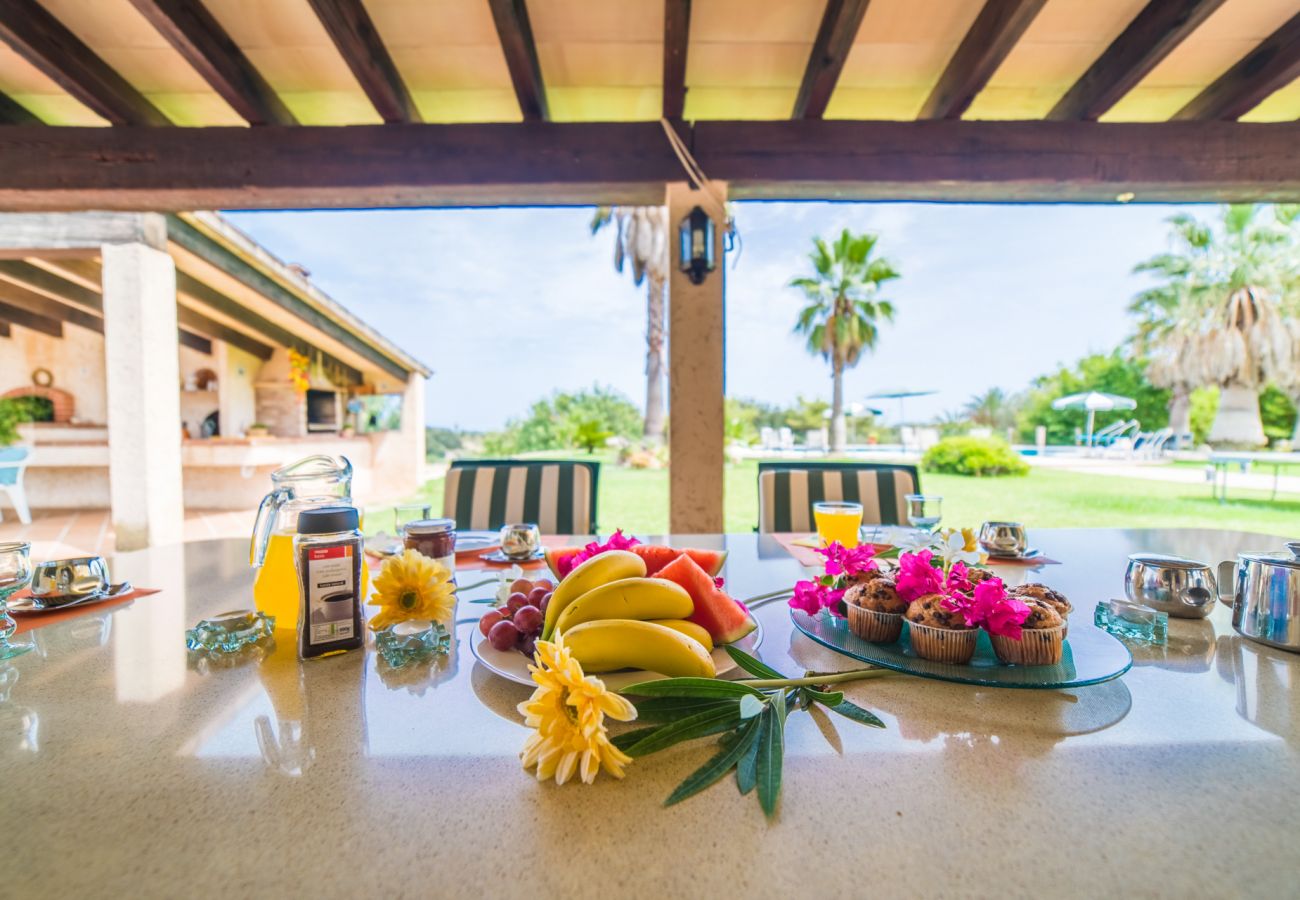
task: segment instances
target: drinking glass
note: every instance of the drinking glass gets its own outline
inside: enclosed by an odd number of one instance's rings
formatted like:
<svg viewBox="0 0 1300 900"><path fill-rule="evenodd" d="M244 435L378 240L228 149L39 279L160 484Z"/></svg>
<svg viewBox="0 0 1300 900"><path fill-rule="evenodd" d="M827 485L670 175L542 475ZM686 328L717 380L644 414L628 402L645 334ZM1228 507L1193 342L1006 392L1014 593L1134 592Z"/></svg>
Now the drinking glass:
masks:
<svg viewBox="0 0 1300 900"><path fill-rule="evenodd" d="M907 506L907 516L909 524L916 528L933 531L941 520L942 495L906 494L905 499Z"/></svg>
<svg viewBox="0 0 1300 900"><path fill-rule="evenodd" d="M859 542L859 532L863 516L863 507L861 503L836 501L814 502L813 512L819 538L825 547L836 541L848 548L855 548Z"/></svg>
<svg viewBox="0 0 1300 900"><path fill-rule="evenodd" d="M536 556L541 547L541 539L539 527L535 524L529 523L507 524L500 530L501 550L503 555L509 559L518 560L528 560Z"/></svg>
<svg viewBox="0 0 1300 900"><path fill-rule="evenodd" d="M395 532L399 538L404 537L405 527L410 522L429 519L431 507L426 504L408 504L396 506L394 511L395 519Z"/></svg>
<svg viewBox="0 0 1300 900"><path fill-rule="evenodd" d="M32 650L32 644L16 645L10 643L9 638L16 632L17 622L8 614L7 601L10 596L27 585L30 581L32 573L32 566L30 558L30 542L0 542L0 659L10 658Z"/></svg>

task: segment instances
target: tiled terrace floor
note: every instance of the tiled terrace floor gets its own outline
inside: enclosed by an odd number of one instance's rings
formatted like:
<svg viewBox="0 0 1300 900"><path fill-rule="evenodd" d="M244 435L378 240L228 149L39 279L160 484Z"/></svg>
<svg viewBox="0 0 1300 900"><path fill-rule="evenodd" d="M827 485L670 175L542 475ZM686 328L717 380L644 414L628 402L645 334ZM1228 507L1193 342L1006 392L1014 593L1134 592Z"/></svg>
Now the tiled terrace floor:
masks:
<svg viewBox="0 0 1300 900"><path fill-rule="evenodd" d="M11 508L4 506L0 511L3 516L0 526L0 541L27 540L32 542L32 558L36 560L58 559L86 555L100 555L111 556L114 552L114 535L109 512L104 510L34 512L32 525L22 525ZM189 541L236 537L248 538L256 511L214 511L186 510L183 540Z"/></svg>

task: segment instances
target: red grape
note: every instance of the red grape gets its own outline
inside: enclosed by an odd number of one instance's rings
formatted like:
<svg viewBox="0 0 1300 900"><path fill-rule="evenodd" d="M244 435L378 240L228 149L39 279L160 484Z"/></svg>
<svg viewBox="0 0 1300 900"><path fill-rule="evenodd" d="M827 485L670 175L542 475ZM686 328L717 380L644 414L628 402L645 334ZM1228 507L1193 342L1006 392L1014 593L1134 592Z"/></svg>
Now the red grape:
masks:
<svg viewBox="0 0 1300 900"><path fill-rule="evenodd" d="M536 606L528 605L519 609L515 614L512 621L521 633L530 634L540 631L543 620L543 614Z"/></svg>
<svg viewBox="0 0 1300 900"><path fill-rule="evenodd" d="M481 633L486 637L493 626L504 618L500 610L491 609L482 616L479 622L479 628Z"/></svg>
<svg viewBox="0 0 1300 900"><path fill-rule="evenodd" d="M526 595L534 586L533 582L524 578L520 578L513 581L509 587L510 592L515 593L521 593Z"/></svg>
<svg viewBox="0 0 1300 900"><path fill-rule="evenodd" d="M514 648L520 632L511 621L503 619L492 626L488 634L488 639L493 648L499 651L504 651Z"/></svg>
<svg viewBox="0 0 1300 900"><path fill-rule="evenodd" d="M529 598L524 593L516 592L509 595L506 602L506 607L512 615L521 607L529 604Z"/></svg>
<svg viewBox="0 0 1300 900"><path fill-rule="evenodd" d="M527 635L521 642L519 647L520 651L532 659L535 653L536 637L532 635Z"/></svg>
<svg viewBox="0 0 1300 900"><path fill-rule="evenodd" d="M542 588L549 592L554 590L554 583L548 579L539 579L532 582L533 588Z"/></svg>
<svg viewBox="0 0 1300 900"><path fill-rule="evenodd" d="M538 587L534 587L528 594L527 599L530 604L536 606L540 605L542 597L546 595L547 591L545 589Z"/></svg>
<svg viewBox="0 0 1300 900"><path fill-rule="evenodd" d="M547 592L543 597L539 606L540 611L544 614L546 613L552 594Z"/></svg>

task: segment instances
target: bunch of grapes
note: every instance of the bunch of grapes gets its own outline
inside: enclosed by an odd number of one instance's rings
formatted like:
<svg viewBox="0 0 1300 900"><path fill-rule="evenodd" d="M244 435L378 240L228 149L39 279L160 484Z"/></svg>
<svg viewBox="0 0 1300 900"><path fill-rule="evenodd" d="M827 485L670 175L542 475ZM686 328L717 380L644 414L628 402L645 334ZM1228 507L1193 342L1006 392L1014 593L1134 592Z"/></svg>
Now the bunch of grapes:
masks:
<svg viewBox="0 0 1300 900"><path fill-rule="evenodd" d="M499 651L515 649L531 658L534 653L535 643L541 633L546 609L555 585L547 579L532 580L521 578L510 583L510 593L504 606L492 609L483 615L479 623L480 632L486 637L493 648Z"/></svg>

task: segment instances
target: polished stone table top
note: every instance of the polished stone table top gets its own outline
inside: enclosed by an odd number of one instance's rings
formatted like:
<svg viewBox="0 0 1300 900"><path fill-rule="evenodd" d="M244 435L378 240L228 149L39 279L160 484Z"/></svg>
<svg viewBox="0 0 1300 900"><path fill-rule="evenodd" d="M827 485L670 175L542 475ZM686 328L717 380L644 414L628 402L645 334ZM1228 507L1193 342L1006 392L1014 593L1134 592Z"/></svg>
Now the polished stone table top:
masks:
<svg viewBox="0 0 1300 900"><path fill-rule="evenodd" d="M1135 666L1120 681L1066 691L996 690L896 676L847 686L850 698L881 715L886 731L798 712L789 719L782 808L774 824L728 780L677 807L660 808L671 789L714 751L704 740L635 762L622 783L602 776L594 786L538 784L516 759L526 734L514 707L530 693L481 669L467 651L473 623L458 627L459 645L449 663L408 676L385 672L372 650L301 664L287 651L260 664L202 671L187 663L182 631L203 616L252 603L244 542L215 540L122 555L113 574L165 592L31 632L37 651L0 664L0 792L7 852L0 896L362 895L393 896L863 896L967 895L1278 896L1292 894L1300 880L1294 809L1299 789L1300 657L1239 639L1223 606L1206 621L1172 620L1168 648L1135 650ZM1280 538L1200 530L1064 530L1033 532L1032 542L1061 564L1035 574L1073 599L1075 627L1088 627L1094 603L1121 591L1126 554L1143 549L1218 561L1243 550L1276 548ZM770 538L753 535L678 538L679 545L728 547L727 582L740 597L791 584L802 571ZM767 632L761 656L783 671L847 669L855 665L795 632L779 602L757 610ZM484 607L462 602L461 616L476 616Z"/></svg>

